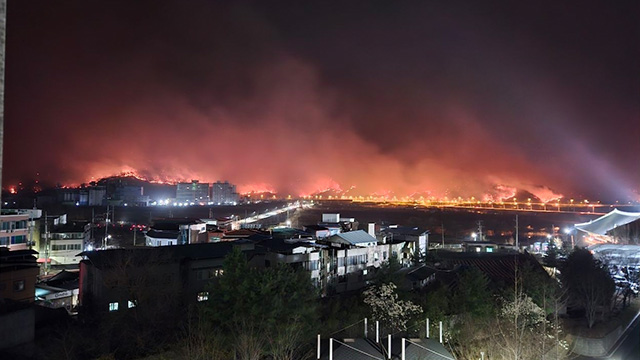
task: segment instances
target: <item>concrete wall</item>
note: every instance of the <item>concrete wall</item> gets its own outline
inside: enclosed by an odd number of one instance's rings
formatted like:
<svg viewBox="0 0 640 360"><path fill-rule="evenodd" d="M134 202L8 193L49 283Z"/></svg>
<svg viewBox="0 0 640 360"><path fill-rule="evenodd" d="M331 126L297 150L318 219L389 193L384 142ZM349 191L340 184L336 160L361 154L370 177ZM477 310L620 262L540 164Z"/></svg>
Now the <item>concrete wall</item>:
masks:
<svg viewBox="0 0 640 360"><path fill-rule="evenodd" d="M35 314L33 308L28 308L0 315L0 337L0 349L5 349L34 341L35 325Z"/></svg>

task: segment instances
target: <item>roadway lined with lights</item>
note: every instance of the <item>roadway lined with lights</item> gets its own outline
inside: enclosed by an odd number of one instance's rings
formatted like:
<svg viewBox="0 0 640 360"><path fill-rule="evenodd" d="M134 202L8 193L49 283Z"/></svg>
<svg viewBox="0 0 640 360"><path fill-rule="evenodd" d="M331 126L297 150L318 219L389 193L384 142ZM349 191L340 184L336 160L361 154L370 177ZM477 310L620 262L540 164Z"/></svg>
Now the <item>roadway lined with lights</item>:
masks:
<svg viewBox="0 0 640 360"><path fill-rule="evenodd" d="M573 200L564 203L558 202L533 202L529 199L527 202L509 201L501 201L497 202L491 201L461 200L462 199L450 200L415 200L407 198L399 199L392 199L375 197L353 196L330 196L326 197L320 196L309 196L302 199L308 199L324 201L349 201L355 203L368 203L380 205L405 206L419 206L427 208L455 208L471 210L498 210L529 212L562 213L573 213L599 215L606 214L614 208L637 207L637 204L628 203L604 204L600 202L590 202L587 200L576 202Z"/></svg>
<svg viewBox="0 0 640 360"><path fill-rule="evenodd" d="M295 203L291 203L286 205L281 208L276 208L276 209L244 218L238 218L231 223L233 229L240 229L242 224L247 224L254 223L267 218L300 208L305 207L309 207L312 205L307 203L307 204L296 201Z"/></svg>

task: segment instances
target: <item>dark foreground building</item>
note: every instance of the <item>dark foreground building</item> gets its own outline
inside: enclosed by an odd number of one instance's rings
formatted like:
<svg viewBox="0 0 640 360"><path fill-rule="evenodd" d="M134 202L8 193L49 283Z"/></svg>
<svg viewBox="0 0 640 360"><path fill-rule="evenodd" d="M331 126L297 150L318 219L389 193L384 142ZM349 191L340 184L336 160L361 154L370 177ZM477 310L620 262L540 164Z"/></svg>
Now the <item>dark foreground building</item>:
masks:
<svg viewBox="0 0 640 360"><path fill-rule="evenodd" d="M225 256L232 251L233 247L238 247L244 251L252 251L254 247L253 243L246 241L194 244L148 248L116 249L86 252L80 254L87 258L80 263L80 307L82 313L95 315L110 312L120 312L139 307L158 309L168 308L169 302L176 306L183 307L189 304L208 299L207 287L211 279L220 274Z"/></svg>

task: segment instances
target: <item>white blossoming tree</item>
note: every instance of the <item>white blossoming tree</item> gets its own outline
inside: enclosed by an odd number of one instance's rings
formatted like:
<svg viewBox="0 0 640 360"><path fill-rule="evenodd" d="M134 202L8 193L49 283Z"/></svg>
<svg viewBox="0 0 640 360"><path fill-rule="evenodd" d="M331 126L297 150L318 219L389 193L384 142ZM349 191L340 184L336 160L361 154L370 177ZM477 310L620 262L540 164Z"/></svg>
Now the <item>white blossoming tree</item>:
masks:
<svg viewBox="0 0 640 360"><path fill-rule="evenodd" d="M407 330L407 324L412 318L422 313L424 309L410 301L403 300L399 300L396 291L396 285L392 283L387 283L379 286L375 286L368 289L364 292L364 301L371 309L373 320L381 322L382 326L391 331L403 331Z"/></svg>

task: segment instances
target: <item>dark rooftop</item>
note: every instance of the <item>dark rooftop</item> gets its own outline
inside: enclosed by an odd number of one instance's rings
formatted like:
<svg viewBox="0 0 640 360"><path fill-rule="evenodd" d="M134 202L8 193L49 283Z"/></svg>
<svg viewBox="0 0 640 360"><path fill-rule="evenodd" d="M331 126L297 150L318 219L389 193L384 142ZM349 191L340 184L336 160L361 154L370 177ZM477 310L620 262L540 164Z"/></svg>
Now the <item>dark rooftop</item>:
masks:
<svg viewBox="0 0 640 360"><path fill-rule="evenodd" d="M174 230L164 231L166 230L159 231L155 229L152 229L148 231L147 230L146 235L153 238L170 239L176 239L178 238L180 234L179 230Z"/></svg>
<svg viewBox="0 0 640 360"><path fill-rule="evenodd" d="M495 282L500 282L509 283L514 281L515 276L516 264L521 269L525 266L530 266L535 271L548 275L534 256L528 253L507 254L503 253L484 253L439 251L438 256L444 261L452 265L475 267L487 275L489 279Z"/></svg>
<svg viewBox="0 0 640 360"><path fill-rule="evenodd" d="M53 226L50 230L50 233L61 233L80 232L80 233L84 232L85 225L86 226L89 222L87 221L73 221L75 222L70 222L65 224Z"/></svg>
<svg viewBox="0 0 640 360"><path fill-rule="evenodd" d="M115 249L88 251L83 252L79 255L85 256L98 268L109 264L125 257L131 256L135 262L141 265L153 260L158 261L180 261L183 259L201 259L224 258L231 251L234 246L247 246L252 245L241 241L234 241L230 242L222 242L180 245L153 247L145 247L121 249Z"/></svg>

